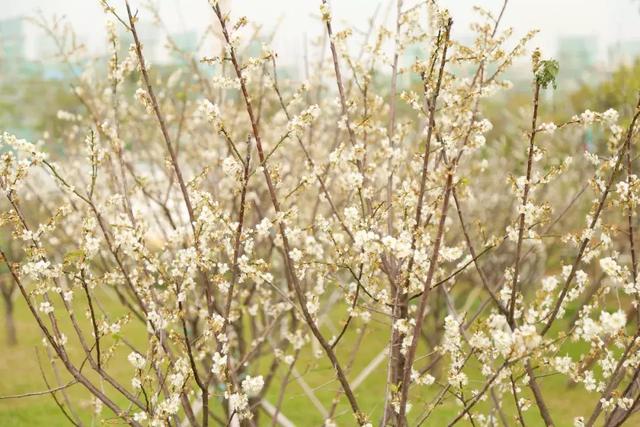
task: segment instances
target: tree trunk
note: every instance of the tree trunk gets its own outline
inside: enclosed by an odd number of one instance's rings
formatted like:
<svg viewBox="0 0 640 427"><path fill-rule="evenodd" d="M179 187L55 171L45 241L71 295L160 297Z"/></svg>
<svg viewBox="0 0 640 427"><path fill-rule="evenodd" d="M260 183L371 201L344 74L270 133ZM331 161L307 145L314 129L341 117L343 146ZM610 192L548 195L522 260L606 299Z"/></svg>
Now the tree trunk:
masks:
<svg viewBox="0 0 640 427"><path fill-rule="evenodd" d="M14 302L10 294L2 293L5 307L5 316L6 338L6 342L8 346L15 346L17 343L17 338L14 315Z"/></svg>

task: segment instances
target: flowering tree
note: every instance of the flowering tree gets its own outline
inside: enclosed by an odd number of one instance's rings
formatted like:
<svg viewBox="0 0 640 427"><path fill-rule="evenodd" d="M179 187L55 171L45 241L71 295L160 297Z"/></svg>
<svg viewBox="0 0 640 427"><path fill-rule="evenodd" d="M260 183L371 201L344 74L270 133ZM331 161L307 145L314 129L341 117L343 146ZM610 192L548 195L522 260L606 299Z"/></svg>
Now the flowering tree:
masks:
<svg viewBox="0 0 640 427"><path fill-rule="evenodd" d="M72 425L83 424L65 390L77 384L94 397L96 418L116 418L132 426L292 425L285 410L294 380L327 425L399 426L427 424L443 410L450 425L525 425L525 417L556 426L543 376L561 375L592 397L593 409L575 418L575 425L622 425L638 409L640 365L637 299L640 294L634 241L640 183L633 171L640 100L623 126L616 111L584 112L557 124L543 121L543 92L554 87L559 64L533 51L528 128L516 132L494 129L483 109L495 94L512 86L502 77L535 33L511 43L511 30L499 28L505 5L497 15L478 8L475 41L467 46L452 39L453 18L433 1L399 1L393 30L373 24L356 54L351 29L335 31L329 6L322 0L320 11L329 57L321 53L307 84L278 79L277 54L265 46L257 57L246 57L242 46L248 23L213 0L211 6L222 46L219 54L197 60L185 52L185 66L168 76L149 68L136 24L138 15L127 5L123 11L105 2L111 51L106 75L93 66L73 83L81 113L58 112L64 126L64 157L46 149L55 142L49 134L34 144L4 133L0 180L5 199L0 224L21 246L20 252L0 254L39 328L52 359L60 362L72 379L48 390ZM323 379L336 388L328 409L296 369L312 357L326 366ZM573 157L560 156L554 142L575 139L583 126L598 128L604 146L598 151L572 150ZM126 57L121 56L115 25L124 27L134 39ZM354 373L355 359L369 347L378 351L362 370ZM405 67L400 58L413 45L425 52ZM384 388L363 390L362 383L375 374L384 378ZM127 373L115 372L119 359L128 361ZM418 82L401 91L404 76Z"/></svg>

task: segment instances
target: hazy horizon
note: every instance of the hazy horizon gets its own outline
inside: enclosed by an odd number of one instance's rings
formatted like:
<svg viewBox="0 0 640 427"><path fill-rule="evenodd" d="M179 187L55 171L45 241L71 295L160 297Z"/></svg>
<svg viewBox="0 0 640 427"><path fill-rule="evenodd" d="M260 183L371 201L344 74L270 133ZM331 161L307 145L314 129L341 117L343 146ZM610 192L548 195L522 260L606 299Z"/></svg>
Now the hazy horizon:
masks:
<svg viewBox="0 0 640 427"><path fill-rule="evenodd" d="M604 60L607 47L619 42L640 41L640 20L639 3L631 0L611 0L606 2L599 0L535 0L510 0L503 19L503 27L510 26L517 28L515 36L523 34L530 29L540 29L539 33L529 46L538 46L550 55L555 54L557 39L569 36L592 36L596 42L597 58ZM313 38L323 31L317 19L319 1L275 0L268 2L252 0L234 0L231 5L234 16L244 15L268 29L278 23L279 29L273 44L283 63L296 63L302 53L304 40ZM0 19L21 16L30 16L41 13L48 17L55 15L63 16L68 20L91 53L101 53L105 44L104 25L106 18L98 1L86 0L24 0L7 4L0 11ZM200 34L213 19L207 0L158 0L157 4L170 32L194 31ZM379 6L382 15L388 10L389 0L380 1L368 0L342 0L333 4L335 26L339 28L346 22L359 28L366 27L368 19ZM469 23L474 19L473 5L479 5L497 12L502 4L502 0L468 1L446 0L441 3L450 8L456 18L454 37L463 37L469 33ZM142 21L148 14L142 1L132 1L132 6L140 9ZM27 57L37 56L34 40L30 40L27 47ZM112 5L121 9L125 1L113 1ZM573 19L574 14L579 10L580 19Z"/></svg>

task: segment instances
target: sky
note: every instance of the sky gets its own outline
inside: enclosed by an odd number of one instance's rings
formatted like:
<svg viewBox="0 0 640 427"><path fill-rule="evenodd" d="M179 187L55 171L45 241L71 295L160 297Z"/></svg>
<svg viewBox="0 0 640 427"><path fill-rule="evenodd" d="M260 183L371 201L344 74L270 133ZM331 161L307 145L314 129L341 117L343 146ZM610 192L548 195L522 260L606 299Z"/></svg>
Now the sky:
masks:
<svg viewBox="0 0 640 427"><path fill-rule="evenodd" d="M640 0L509 0L503 20L504 25L515 27L517 36L531 29L541 30L532 43L550 55L555 52L558 38L568 36L590 36L595 38L598 59L605 60L607 46L620 42L636 41L640 46ZM273 46L279 53L281 62L295 63L301 56L305 39L310 40L321 33L322 29L316 18L320 0L230 0L230 4L235 16L245 15L250 20L261 23L267 28L279 22L279 30ZM3 0L0 10L0 20L16 16L33 15L40 11L46 16L65 16L92 52L100 52L104 47L104 25L106 18L97 0L29 0L11 1ZM200 32L214 19L207 0L155 0L170 31L177 32L194 30ZM378 7L382 17L389 9L389 0L333 0L333 14L336 28L340 29L342 23L348 22L360 28L366 28L368 19ZM479 5L491 10L498 12L504 0L440 0L442 4L450 9L454 18L454 37L464 37L474 16L472 6ZM140 8L144 20L143 1L131 0L132 6ZM27 54L35 55L37 42L31 41ZM111 0L111 4L121 9L125 0Z"/></svg>

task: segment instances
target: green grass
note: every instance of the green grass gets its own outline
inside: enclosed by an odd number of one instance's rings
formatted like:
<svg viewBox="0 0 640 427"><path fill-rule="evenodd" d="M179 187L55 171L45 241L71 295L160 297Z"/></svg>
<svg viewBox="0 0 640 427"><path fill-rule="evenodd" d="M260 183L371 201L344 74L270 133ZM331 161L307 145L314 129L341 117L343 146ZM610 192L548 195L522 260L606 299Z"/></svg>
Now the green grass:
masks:
<svg viewBox="0 0 640 427"><path fill-rule="evenodd" d="M41 334L22 300L18 299L16 303L16 319L19 343L16 347L8 348L5 343L5 324L0 322L0 396L14 395L45 390L46 386L42 378L36 355L37 348L49 379L53 378L41 340ZM53 427L70 425L49 395L42 395L17 399L0 399L0 427ZM582 387L567 387L565 378L560 376L548 376L539 380L557 426L571 426L576 415L589 415L596 401L596 395L586 393ZM333 380L332 368L321 358L315 358L310 351L302 354L296 368L325 407L329 409L339 387L338 381ZM281 412L298 426L322 426L323 419L296 381L292 381L288 387ZM356 391L357 399L363 410L375 420L380 418L385 387L385 376L386 366L384 361ZM368 328L365 343L357 354L349 377L353 379L385 346L388 340L388 325L373 320ZM79 415L88 425L92 425L92 415L91 397L79 384L68 388L69 398ZM127 385L132 374L132 369L126 360L127 349L121 348L109 363L108 368L112 375ZM438 408L424 425L433 426L445 425L461 410L457 404L448 399L446 403ZM344 397L337 407L335 419L339 426L356 425ZM342 361L348 360L356 335L355 330L346 334L342 342L338 346L338 355ZM434 387L415 387L412 392L414 402L429 402L440 388ZM123 332L135 343L145 343L145 332L141 325L133 321ZM281 381L285 370L281 366L266 397L273 404L277 401ZM537 426L542 424L536 408L533 404L524 416L528 426ZM476 366L471 364L468 371L472 385L476 381L479 388L483 383ZM503 403L505 412L511 417L515 415L512 396L506 394ZM252 367L252 373L265 372L271 360L266 355L256 366ZM71 355L76 361L82 355L78 344L70 343ZM119 313L118 305L115 301L104 306L115 316ZM486 413L491 402L487 401L479 403L476 409ZM259 425L270 425L270 417L261 414ZM410 416L415 420L421 409L417 404ZM216 403L216 397L212 397L211 406L219 411L221 406ZM64 383L70 379L59 364ZM524 388L522 396L533 399L528 390ZM561 351L573 353L576 349L570 347ZM331 336L334 332L327 329L324 335ZM61 322L63 331L68 326L67 322ZM82 317L82 310L77 310L78 317ZM99 384L96 376L90 376L94 381ZM103 415L110 416L105 407ZM110 424L120 425L115 419Z"/></svg>
<svg viewBox="0 0 640 427"><path fill-rule="evenodd" d="M72 379L58 359L55 363L60 378L60 383L55 383L55 375L46 349L43 345L42 334L23 300L19 297L15 303L15 315L18 345L10 348L6 343L6 328L3 319L0 324L0 396L11 396L44 391L48 389L42 375L41 367L51 386L56 387L60 384L68 384ZM71 425L49 394L14 399L0 399L0 426L64 426ZM81 385L77 384L67 387L68 396L73 408L83 421L91 425L93 406L91 397ZM108 367L108 372L127 385L132 374L132 369L126 361L126 350L120 346ZM69 337L68 350L70 356L77 366L83 362L83 354L79 342L73 340L71 324L68 320L63 319L59 321L61 330ZM128 337L134 342L144 343L144 329L138 324L132 322L128 329ZM89 323L84 317L84 309L79 301L74 304L75 312L85 336L90 336ZM106 307L113 319L123 314L118 304L108 300ZM93 382L109 391L109 386L100 382L98 378L86 365L83 371ZM104 340L103 350L114 342ZM113 398L117 403L124 405L125 401ZM109 411L105 408L103 413L109 415Z"/></svg>
<svg viewBox="0 0 640 427"><path fill-rule="evenodd" d="M3 320L0 330L0 379L0 395L4 396L35 392L48 389L42 378L36 353L36 347L44 364L48 365L47 356L42 345L41 334L22 300L18 299L16 303L16 326L18 338L18 345L14 347L7 347L6 342L6 328ZM0 425L9 427L28 426L66 426L70 424L60 411L53 400L49 395L43 395L16 399L0 400ZM74 385L69 392L75 392L78 387ZM82 399L78 393L77 402Z"/></svg>

